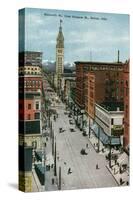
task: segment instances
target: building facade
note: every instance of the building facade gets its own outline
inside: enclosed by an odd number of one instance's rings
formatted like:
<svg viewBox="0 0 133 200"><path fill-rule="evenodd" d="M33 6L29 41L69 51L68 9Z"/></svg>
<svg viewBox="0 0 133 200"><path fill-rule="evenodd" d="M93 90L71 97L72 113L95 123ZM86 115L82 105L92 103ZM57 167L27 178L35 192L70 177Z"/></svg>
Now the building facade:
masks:
<svg viewBox="0 0 133 200"><path fill-rule="evenodd" d="M86 112L90 117L94 119L95 109L95 103L102 103L103 101L112 102L123 102L124 97L123 82L123 64L121 63L110 63L90 62L75 62L76 66L76 101L75 99L76 104L82 108L84 108Z"/></svg>
<svg viewBox="0 0 133 200"><path fill-rule="evenodd" d="M42 111L41 113L42 105L42 86L43 88L42 79L42 53L40 52L33 52L28 51L19 53L19 105L19 142L20 146L32 147L33 148L37 149L41 149L42 125Z"/></svg>
<svg viewBox="0 0 133 200"><path fill-rule="evenodd" d="M20 52L19 55L19 67L22 66L33 66L31 67L35 66L38 67L36 66L42 67L42 52L30 51L23 51L25 52Z"/></svg>
<svg viewBox="0 0 133 200"><path fill-rule="evenodd" d="M107 134L109 136L113 136L118 137L123 136L124 125L123 124L124 115L123 106L117 103L118 104L109 104L105 103L100 105L98 104L95 105L95 120L103 130L105 134Z"/></svg>
<svg viewBox="0 0 133 200"><path fill-rule="evenodd" d="M130 114L129 110L130 106L129 108L129 97L130 99L129 94L129 61L125 63L124 68L124 148L127 149L128 149L129 143L129 129L130 125L129 120L129 112Z"/></svg>

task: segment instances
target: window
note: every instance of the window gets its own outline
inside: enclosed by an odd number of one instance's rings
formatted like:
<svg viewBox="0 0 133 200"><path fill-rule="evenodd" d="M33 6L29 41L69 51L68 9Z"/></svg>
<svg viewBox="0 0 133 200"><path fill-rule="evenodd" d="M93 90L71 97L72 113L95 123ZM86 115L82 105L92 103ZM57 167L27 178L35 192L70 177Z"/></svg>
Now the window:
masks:
<svg viewBox="0 0 133 200"><path fill-rule="evenodd" d="M31 104L28 104L28 110L32 109L31 108Z"/></svg>
<svg viewBox="0 0 133 200"><path fill-rule="evenodd" d="M111 125L115 124L114 123L114 119L112 117L111 121Z"/></svg>
<svg viewBox="0 0 133 200"><path fill-rule="evenodd" d="M36 110L40 109L39 108L39 102L36 102Z"/></svg>
<svg viewBox="0 0 133 200"><path fill-rule="evenodd" d="M128 81L126 79L126 87L128 87Z"/></svg>
<svg viewBox="0 0 133 200"><path fill-rule="evenodd" d="M119 80L116 80L116 84L119 84Z"/></svg>
<svg viewBox="0 0 133 200"><path fill-rule="evenodd" d="M128 116L128 105L126 105L126 119Z"/></svg>
<svg viewBox="0 0 133 200"><path fill-rule="evenodd" d="M31 115L29 113L28 115L28 120L32 119L31 118Z"/></svg>
<svg viewBox="0 0 133 200"><path fill-rule="evenodd" d="M93 93L94 92L90 91L90 97L93 98Z"/></svg>
<svg viewBox="0 0 133 200"><path fill-rule="evenodd" d="M35 119L40 119L40 113L35 113L34 116Z"/></svg>

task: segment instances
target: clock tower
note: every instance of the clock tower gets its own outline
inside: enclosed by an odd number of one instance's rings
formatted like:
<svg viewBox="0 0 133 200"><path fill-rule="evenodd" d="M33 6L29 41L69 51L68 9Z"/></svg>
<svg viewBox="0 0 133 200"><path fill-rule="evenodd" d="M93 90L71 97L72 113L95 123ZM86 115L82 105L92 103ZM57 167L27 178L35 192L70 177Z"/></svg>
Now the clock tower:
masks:
<svg viewBox="0 0 133 200"><path fill-rule="evenodd" d="M64 38L62 30L62 20L60 20L59 32L58 33L56 41L56 88L59 94L61 94L61 91L63 87L63 82L64 66Z"/></svg>

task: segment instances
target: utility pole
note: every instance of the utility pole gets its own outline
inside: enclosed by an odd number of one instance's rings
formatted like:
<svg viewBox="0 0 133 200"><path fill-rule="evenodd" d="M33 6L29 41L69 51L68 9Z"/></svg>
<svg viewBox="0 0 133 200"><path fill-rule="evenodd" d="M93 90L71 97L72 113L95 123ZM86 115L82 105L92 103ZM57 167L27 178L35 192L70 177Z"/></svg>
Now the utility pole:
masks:
<svg viewBox="0 0 133 200"><path fill-rule="evenodd" d="M52 120L50 123L50 137L52 140Z"/></svg>
<svg viewBox="0 0 133 200"><path fill-rule="evenodd" d="M54 176L58 176L57 175L56 162L56 137L55 140L55 146L54 159Z"/></svg>
<svg viewBox="0 0 133 200"><path fill-rule="evenodd" d="M90 137L90 133L91 135L90 128L90 116L89 119L89 139Z"/></svg>
<svg viewBox="0 0 133 200"><path fill-rule="evenodd" d="M83 118L84 113L82 113L82 131L84 127L84 123Z"/></svg>
<svg viewBox="0 0 133 200"><path fill-rule="evenodd" d="M112 151L111 144L111 136L109 137L110 145L109 143L110 147L109 158L109 167L111 168L112 167L111 164L111 156L112 158L111 153L111 149Z"/></svg>
<svg viewBox="0 0 133 200"><path fill-rule="evenodd" d="M52 154L54 157L54 131L52 129Z"/></svg>
<svg viewBox="0 0 133 200"><path fill-rule="evenodd" d="M61 167L59 167L59 187L58 187L60 191L61 189Z"/></svg>
<svg viewBox="0 0 133 200"><path fill-rule="evenodd" d="M100 150L100 126L98 124L98 154Z"/></svg>
<svg viewBox="0 0 133 200"><path fill-rule="evenodd" d="M77 110L77 116L76 123L78 127L78 108Z"/></svg>

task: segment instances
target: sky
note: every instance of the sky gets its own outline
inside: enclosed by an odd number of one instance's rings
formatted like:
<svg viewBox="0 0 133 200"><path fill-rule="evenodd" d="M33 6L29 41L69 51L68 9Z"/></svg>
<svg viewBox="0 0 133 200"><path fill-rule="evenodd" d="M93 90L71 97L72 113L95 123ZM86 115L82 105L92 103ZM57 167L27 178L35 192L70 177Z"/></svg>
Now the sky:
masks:
<svg viewBox="0 0 133 200"><path fill-rule="evenodd" d="M129 51L129 15L125 14L109 14L105 13L85 12L74 11L52 10L31 8L27 8L19 13L19 51L39 51L43 52L43 61L55 61L56 57L56 40L59 29L60 19L62 20L62 27L64 38L64 61L67 62L72 63L76 61L88 61L111 62L117 62L117 55L118 49L120 52L120 61L125 62L129 57L130 52ZM25 17L23 16L25 11ZM25 27L22 25L25 24Z"/></svg>

